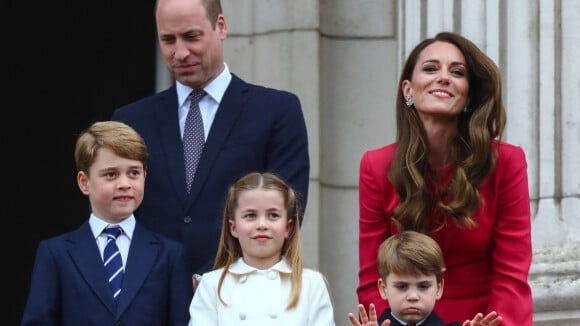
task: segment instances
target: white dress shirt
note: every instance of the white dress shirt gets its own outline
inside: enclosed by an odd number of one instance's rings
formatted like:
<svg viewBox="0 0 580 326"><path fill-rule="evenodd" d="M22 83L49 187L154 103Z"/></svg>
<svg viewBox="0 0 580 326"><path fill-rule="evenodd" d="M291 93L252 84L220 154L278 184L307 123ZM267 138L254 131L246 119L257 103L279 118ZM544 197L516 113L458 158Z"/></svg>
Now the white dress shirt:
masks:
<svg viewBox="0 0 580 326"><path fill-rule="evenodd" d="M231 80L232 76L226 63L224 63L225 68L220 74L203 89L207 94L198 103L203 122L206 141L212 125L220 103ZM178 113L181 136L183 139L183 133L186 119L190 106L189 96L192 90L192 88L176 81L176 89L179 106Z"/></svg>

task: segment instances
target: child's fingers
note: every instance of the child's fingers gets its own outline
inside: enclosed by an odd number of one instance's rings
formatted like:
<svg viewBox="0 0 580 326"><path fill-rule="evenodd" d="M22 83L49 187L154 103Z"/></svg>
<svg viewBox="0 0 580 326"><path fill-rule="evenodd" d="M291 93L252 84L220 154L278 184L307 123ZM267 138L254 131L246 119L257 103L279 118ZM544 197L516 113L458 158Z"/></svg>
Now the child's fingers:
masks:
<svg viewBox="0 0 580 326"><path fill-rule="evenodd" d="M489 322L493 320L497 317L497 313L495 311L491 311L493 312L488 313L483 320L487 322Z"/></svg>
<svg viewBox="0 0 580 326"><path fill-rule="evenodd" d="M500 324L502 320L503 319L499 316L498 315L496 311L493 311L489 313L483 318L483 325L496 326Z"/></svg>
<svg viewBox="0 0 580 326"><path fill-rule="evenodd" d="M375 305L371 303L369 306L369 310L370 318L371 321L377 321L377 315Z"/></svg>
<svg viewBox="0 0 580 326"><path fill-rule="evenodd" d="M359 304L358 309L359 307L359 313L360 319L363 325L367 323L368 323L368 317L365 308L363 304Z"/></svg>
<svg viewBox="0 0 580 326"><path fill-rule="evenodd" d="M358 320L354 315L353 313L348 313L348 315L347 316L353 326L361 326L361 325Z"/></svg>

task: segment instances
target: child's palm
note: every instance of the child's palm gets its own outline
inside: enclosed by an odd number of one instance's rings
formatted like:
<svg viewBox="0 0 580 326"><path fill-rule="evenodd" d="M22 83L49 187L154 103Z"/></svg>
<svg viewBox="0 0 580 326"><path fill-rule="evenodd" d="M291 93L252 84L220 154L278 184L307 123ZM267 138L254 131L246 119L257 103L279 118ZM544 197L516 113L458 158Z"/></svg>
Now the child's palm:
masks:
<svg viewBox="0 0 580 326"><path fill-rule="evenodd" d="M353 326L379 326L377 316L376 310L374 304L369 304L369 312L368 317L364 305L360 304L358 306L360 321L355 317L353 313L348 313L348 318L351 322ZM387 318L380 326L390 326L390 322ZM462 326L480 326L480 324L467 324ZM481 324L483 326L488 326L484 324ZM495 326L494 324L490 326Z"/></svg>

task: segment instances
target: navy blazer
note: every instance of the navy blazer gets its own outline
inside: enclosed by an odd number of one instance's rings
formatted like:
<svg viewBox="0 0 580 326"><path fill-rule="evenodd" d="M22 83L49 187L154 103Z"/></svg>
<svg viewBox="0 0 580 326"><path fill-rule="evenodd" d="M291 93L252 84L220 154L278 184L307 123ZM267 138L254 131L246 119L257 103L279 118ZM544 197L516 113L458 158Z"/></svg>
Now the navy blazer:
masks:
<svg viewBox="0 0 580 326"><path fill-rule="evenodd" d="M183 242L191 273L201 274L211 270L217 249L225 199L229 186L242 176L251 172L274 172L289 183L298 194L303 211L308 197L309 172L310 166L306 125L298 97L292 93L247 83L232 74L232 79L223 97L208 135L198 166L190 194L186 192L184 154L178 121L178 105L175 85L162 92L139 100L116 110L111 118L132 126L144 139L149 151L144 199L134 216L151 229Z"/></svg>
<svg viewBox="0 0 580 326"><path fill-rule="evenodd" d="M148 230L137 222L130 245L120 297L116 307L98 246L87 221L77 230L40 242L36 255L28 300L26 304L21 325L97 326L110 325L146 325L150 326L187 325L189 318L189 306L192 296L191 275L187 272L181 244Z"/></svg>

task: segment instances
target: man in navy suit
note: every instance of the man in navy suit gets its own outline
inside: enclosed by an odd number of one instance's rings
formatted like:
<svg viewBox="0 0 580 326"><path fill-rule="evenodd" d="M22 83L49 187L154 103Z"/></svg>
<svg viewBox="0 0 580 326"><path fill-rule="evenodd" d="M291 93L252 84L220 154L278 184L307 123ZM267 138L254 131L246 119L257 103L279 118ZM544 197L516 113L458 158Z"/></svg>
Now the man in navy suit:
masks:
<svg viewBox="0 0 580 326"><path fill-rule="evenodd" d="M230 72L223 56L223 43L227 34L227 26L219 0L208 1L196 0L157 0L155 14L160 48L165 64L176 82L168 89L115 110L112 118L129 124L143 136L149 149L149 177L146 181L145 199L136 213L136 218L151 229L183 242L191 273L201 274L210 270L216 253L225 198L228 187L241 176L254 171L275 173L286 181L297 191L303 211L306 206L310 168L306 125L298 97L292 93L247 83ZM199 103L204 126L205 142L191 188L186 187L182 137L190 102L188 97L192 90L204 90L205 94Z"/></svg>
<svg viewBox="0 0 580 326"><path fill-rule="evenodd" d="M96 123L79 135L75 149L75 160L77 167L77 183L82 193L89 197L92 214L77 230L42 241L37 250L28 298L22 320L21 326L44 325L74 326L131 325L164 326L186 326L189 320L189 305L192 297L191 280L180 243L147 229L135 219L133 212L143 200L146 171L147 150L144 140L130 127L120 122L106 121ZM109 265L105 248L112 240L117 246L117 256L122 258L113 277L109 275L104 265ZM122 229L121 234L115 238L108 237L105 230L112 227ZM117 277L121 278L120 285L108 283ZM58 214L47 212L47 217Z"/></svg>

